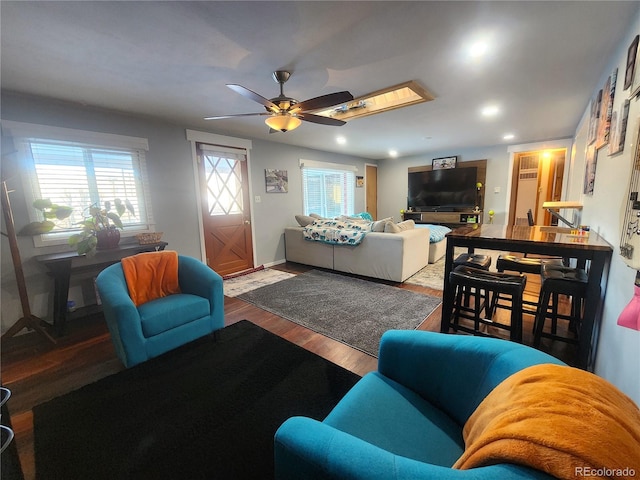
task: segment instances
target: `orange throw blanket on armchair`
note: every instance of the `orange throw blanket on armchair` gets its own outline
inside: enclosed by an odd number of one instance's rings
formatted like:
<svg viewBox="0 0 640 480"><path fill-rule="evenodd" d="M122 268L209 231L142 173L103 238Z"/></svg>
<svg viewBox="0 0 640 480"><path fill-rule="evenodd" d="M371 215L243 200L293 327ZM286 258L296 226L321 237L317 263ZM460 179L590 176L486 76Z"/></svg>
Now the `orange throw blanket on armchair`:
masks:
<svg viewBox="0 0 640 480"><path fill-rule="evenodd" d="M143 253L123 258L121 262L130 296L136 307L152 300L181 292L178 281L178 256L176 251L160 251Z"/></svg>
<svg viewBox="0 0 640 480"><path fill-rule="evenodd" d="M640 411L633 401L613 385L591 373L571 367L546 364L527 368L509 377L496 387L481 403L465 424L463 431L466 449L453 468L466 469L500 463L520 464L545 472L560 479L591 478L640 478Z"/></svg>

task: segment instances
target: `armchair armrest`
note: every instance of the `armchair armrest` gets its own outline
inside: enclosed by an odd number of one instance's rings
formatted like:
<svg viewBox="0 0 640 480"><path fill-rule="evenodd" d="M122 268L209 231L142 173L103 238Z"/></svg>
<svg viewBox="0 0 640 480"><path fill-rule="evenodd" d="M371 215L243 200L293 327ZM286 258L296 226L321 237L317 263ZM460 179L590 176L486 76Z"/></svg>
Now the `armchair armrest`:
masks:
<svg viewBox="0 0 640 480"><path fill-rule="evenodd" d="M211 315L213 319L223 319L224 317L224 294L222 277L202 262L192 257L179 255L179 261L178 274L180 287L182 292L191 294L206 298L209 302L211 310ZM223 320L221 324L216 326L221 329L223 325Z"/></svg>
<svg viewBox="0 0 640 480"><path fill-rule="evenodd" d="M138 363L146 359L145 340L143 334L138 310L130 297L121 264L117 263L103 270L96 279L97 287L101 297L104 315L118 356L126 366ZM122 337L127 339L126 348L122 341Z"/></svg>
<svg viewBox="0 0 640 480"><path fill-rule="evenodd" d="M527 468L514 465L497 465L467 470L454 470L448 467L428 464L396 455L318 421L309 418L293 417L284 422L275 435L275 477L279 480L341 480L347 478L353 480L412 480L416 478L450 480L493 480L498 478L503 480L530 479L551 479L547 475Z"/></svg>
<svg viewBox="0 0 640 480"><path fill-rule="evenodd" d="M411 389L447 413L462 426L471 414L491 390L511 374L532 365L546 363L565 364L559 360L538 350L517 343L499 339L447 334L431 332L398 330L385 332L381 340L378 369L380 373Z"/></svg>

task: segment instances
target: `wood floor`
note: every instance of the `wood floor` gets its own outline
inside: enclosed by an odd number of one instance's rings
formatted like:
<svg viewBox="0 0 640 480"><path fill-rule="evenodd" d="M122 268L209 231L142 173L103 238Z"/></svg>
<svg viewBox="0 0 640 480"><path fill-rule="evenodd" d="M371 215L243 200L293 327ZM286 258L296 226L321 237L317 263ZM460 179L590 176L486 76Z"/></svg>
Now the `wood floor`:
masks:
<svg viewBox="0 0 640 480"><path fill-rule="evenodd" d="M2 347L2 384L12 390L12 396L8 403L16 441L25 479L35 479L33 444L33 427L31 410L34 406L115 373L124 368L116 356L104 320L99 313L70 322L67 335L61 338L55 347L50 346L34 333L25 334L8 340ZM246 319L359 375L363 375L378 368L376 358L263 310L236 298L225 297L225 324L229 325L241 320ZM437 307L419 328L425 330L440 331L441 307ZM441 297L442 291L412 285L383 282L420 293ZM551 353L571 363L573 352L563 345L548 344L555 349ZM273 268L294 273L301 273L311 268L298 264L286 263ZM531 343L532 317L526 315L525 320L525 343ZM538 295L535 277L526 291L532 298Z"/></svg>

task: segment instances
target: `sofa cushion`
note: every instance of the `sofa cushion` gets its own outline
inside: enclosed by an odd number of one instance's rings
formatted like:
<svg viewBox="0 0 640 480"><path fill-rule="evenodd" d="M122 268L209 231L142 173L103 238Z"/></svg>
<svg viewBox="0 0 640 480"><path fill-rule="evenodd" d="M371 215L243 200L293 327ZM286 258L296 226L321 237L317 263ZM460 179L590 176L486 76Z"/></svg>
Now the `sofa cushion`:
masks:
<svg viewBox="0 0 640 480"><path fill-rule="evenodd" d="M177 294L151 301L139 306L138 309L140 316L143 334L147 338L151 337L198 319L208 316L211 311L209 301L202 297L189 294Z"/></svg>
<svg viewBox="0 0 640 480"><path fill-rule="evenodd" d="M327 424L397 455L432 464L449 467L462 455L464 444L462 436L462 427L440 410L409 389L377 372L365 375L348 393L323 422Z"/></svg>
<svg viewBox="0 0 640 480"><path fill-rule="evenodd" d="M385 227L386 223L393 223L393 217L388 217L374 222L372 227L372 231L375 232L379 232L381 233L385 231Z"/></svg>
<svg viewBox="0 0 640 480"><path fill-rule="evenodd" d="M304 215L295 215L295 218L298 224L302 227L304 227L313 223L316 219L315 217Z"/></svg>
<svg viewBox="0 0 640 480"><path fill-rule="evenodd" d="M415 224L414 220L406 220L395 224L391 222L386 222L384 232L387 233L398 233L406 230L415 229Z"/></svg>

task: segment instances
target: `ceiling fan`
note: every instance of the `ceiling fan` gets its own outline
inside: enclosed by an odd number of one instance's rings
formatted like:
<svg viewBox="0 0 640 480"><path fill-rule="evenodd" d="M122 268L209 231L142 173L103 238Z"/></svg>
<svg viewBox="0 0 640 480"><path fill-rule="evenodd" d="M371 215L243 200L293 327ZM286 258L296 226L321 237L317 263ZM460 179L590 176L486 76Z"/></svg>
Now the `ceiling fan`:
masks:
<svg viewBox="0 0 640 480"><path fill-rule="evenodd" d="M270 132L278 131L285 132L292 130L300 126L302 120L323 125L338 126L345 125L345 121L313 114L308 112L326 108L353 100L353 95L347 91L333 93L320 96L299 102L295 99L285 96L283 92L283 85L290 78L291 73L287 71L275 71L272 75L274 81L280 85L280 96L268 99L238 84L226 84L230 89L264 106L267 112L206 117L205 120L214 120L234 117L253 116L267 116L265 123L271 128Z"/></svg>

